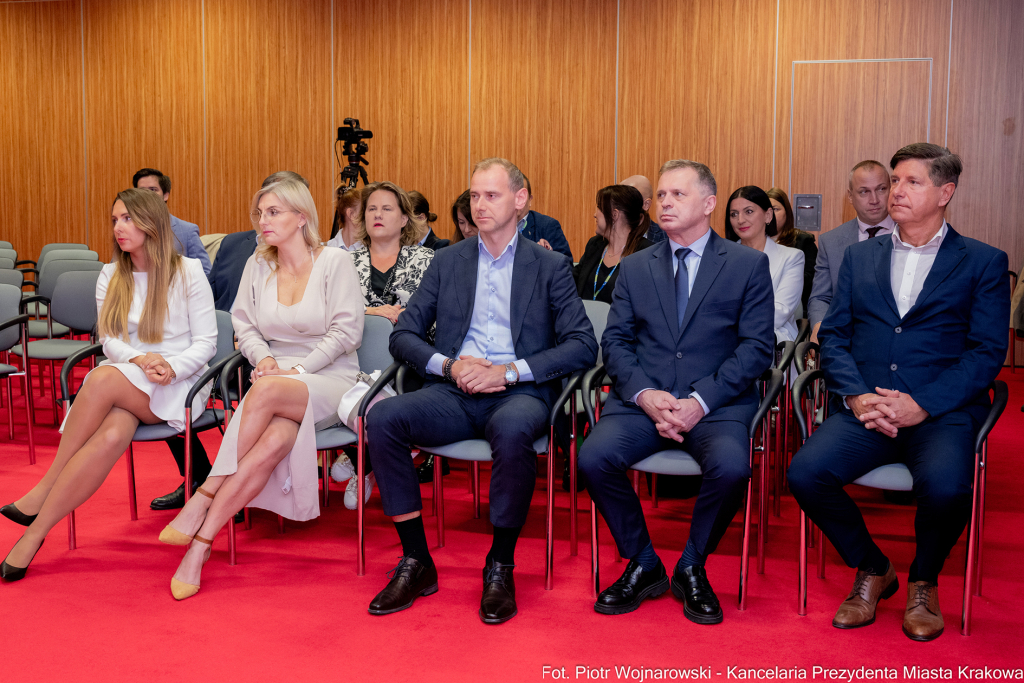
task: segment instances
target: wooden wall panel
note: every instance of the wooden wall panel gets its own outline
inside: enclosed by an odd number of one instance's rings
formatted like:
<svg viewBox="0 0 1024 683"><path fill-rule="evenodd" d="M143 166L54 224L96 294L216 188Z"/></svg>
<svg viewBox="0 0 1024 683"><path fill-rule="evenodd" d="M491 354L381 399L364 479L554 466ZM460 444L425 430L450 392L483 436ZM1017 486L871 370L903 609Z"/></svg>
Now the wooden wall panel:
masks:
<svg viewBox="0 0 1024 683"><path fill-rule="evenodd" d="M963 233L998 247L1008 253L1012 270L1019 271L1024 257L1024 139L1022 133L1024 113L1024 17L1018 0L989 0L984 3L956 1L954 19L948 146L963 158L964 172L949 210L950 222Z"/></svg>
<svg viewBox="0 0 1024 683"><path fill-rule="evenodd" d="M674 0L623 0L621 23L619 158L617 173L619 179L635 174L647 175L656 187L659 166L668 159L686 158L706 163L716 176L720 206L712 216L712 225L721 234L724 230L724 202L735 188L749 184L769 187L771 166L772 104L772 68L776 1L772 0L697 0L683 4ZM652 219L657 220L656 207L652 207Z"/></svg>
<svg viewBox="0 0 1024 683"><path fill-rule="evenodd" d="M848 60L910 58L932 58L930 141L942 143L945 121L945 82L948 60L950 21L950 0L843 0L829 3L816 0L780 0L778 49L775 184L791 193L816 192L796 184L788 188L790 129L790 106L792 62L796 60ZM861 64L846 74L837 75L832 85L834 102L852 102L845 115L829 119L832 129L813 130L812 137L847 138L841 145L845 158L833 158L823 153L818 160L817 176L838 179L840 186L826 188L819 186L823 195L823 233L854 214L842 205L848 170L858 160L875 157L884 164L900 146L923 139L894 140L892 149L880 149L875 141L885 138L898 118L901 130L912 129L921 118L917 95L907 98L884 79L892 77L892 70L879 69L874 72L883 81L872 83L862 79L872 71ZM807 132L794 127L795 144ZM916 94L921 82L915 71L912 88ZM798 74L818 66L796 65ZM814 177L810 170L805 177Z"/></svg>
<svg viewBox="0 0 1024 683"><path fill-rule="evenodd" d="M375 133L369 144L367 173L370 181L390 180L407 190L418 190L426 196L438 218L433 228L440 237L451 237L453 230L449 212L452 202L468 185L469 0L439 0L427 3L420 0L383 0L369 4L352 0L335 0L335 76L334 131L348 117L360 119L361 126ZM336 163L332 186L337 186L340 168ZM351 39L358 25L359 40Z"/></svg>
<svg viewBox="0 0 1024 683"><path fill-rule="evenodd" d="M79 2L60 2L0 4L0 92L5 93L0 108L0 238L12 242L22 258L36 258L41 247L48 242L87 242L83 148L81 46L79 27Z"/></svg>
<svg viewBox="0 0 1024 683"><path fill-rule="evenodd" d="M90 226L93 247L101 252L101 258L108 259L113 247L109 234L110 206L118 191L130 187L133 173L143 167L157 168L172 179L172 191L168 207L172 214L200 226L200 232L207 232L204 196L203 158L202 20L200 3L195 0L164 0L156 6L148 0L107 0L87 3L84 8L85 65Z"/></svg>
<svg viewBox="0 0 1024 683"><path fill-rule="evenodd" d="M928 130L928 102L929 66L927 62L858 62L854 63L797 64L794 91L794 142L792 148L792 186L802 193L823 194L822 227L834 227L857 216L852 206L845 198L850 168L868 157L887 165L894 151L909 141L926 139ZM788 175L778 179L781 186L789 185ZM900 111L900 116L890 116L891 111Z"/></svg>
<svg viewBox="0 0 1024 683"><path fill-rule="evenodd" d="M616 0L573 0L554 4L537 0L477 0L472 7L472 52L471 155L474 163L483 157L502 156L511 159L530 178L534 194L534 209L560 220L575 256L581 257L587 240L593 235L596 190L613 182L614 142Z"/></svg>
<svg viewBox="0 0 1024 683"><path fill-rule="evenodd" d="M321 234L326 240L333 215L332 140L330 113L330 51L331 39L330 0L206 0L207 186L209 201L209 232L230 232L252 229L248 216L250 200L266 176L280 170L294 170L309 180L319 216Z"/></svg>

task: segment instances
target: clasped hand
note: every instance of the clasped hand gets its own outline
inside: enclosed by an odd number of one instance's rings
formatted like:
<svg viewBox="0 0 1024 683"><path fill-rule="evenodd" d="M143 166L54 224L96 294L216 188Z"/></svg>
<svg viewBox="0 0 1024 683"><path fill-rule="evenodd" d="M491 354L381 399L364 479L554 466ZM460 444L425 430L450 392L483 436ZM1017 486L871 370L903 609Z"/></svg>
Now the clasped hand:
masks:
<svg viewBox="0 0 1024 683"><path fill-rule="evenodd" d="M897 436L899 428L917 425L927 419L929 413L918 405L914 399L908 394L893 390L876 387L876 394L868 393L847 398L847 404L867 429L874 430L891 438Z"/></svg>
<svg viewBox="0 0 1024 683"><path fill-rule="evenodd" d="M160 354L150 352L143 355L132 358L130 362L133 362L141 368L150 382L160 385L167 385L174 379L175 373L169 362L164 359Z"/></svg>
<svg viewBox="0 0 1024 683"><path fill-rule="evenodd" d="M250 379L254 384L261 376L284 375L289 375L300 374L295 369L282 369L278 366L277 362L272 356L268 356L259 362L251 374Z"/></svg>
<svg viewBox="0 0 1024 683"><path fill-rule="evenodd" d="M485 359L462 354L453 364L451 370L451 376L459 388L468 394L483 393L495 393L506 389L505 369L503 365L495 365Z"/></svg>
<svg viewBox="0 0 1024 683"><path fill-rule="evenodd" d="M375 315L387 318L393 324L397 324L398 315L404 310L399 304L391 305L385 305L365 308L365 313L371 315Z"/></svg>
<svg viewBox="0 0 1024 683"><path fill-rule="evenodd" d="M653 421L660 436L682 443L684 434L690 431L704 415L704 410L698 401L693 398L678 399L668 392L650 389L643 391L638 398L638 404Z"/></svg>

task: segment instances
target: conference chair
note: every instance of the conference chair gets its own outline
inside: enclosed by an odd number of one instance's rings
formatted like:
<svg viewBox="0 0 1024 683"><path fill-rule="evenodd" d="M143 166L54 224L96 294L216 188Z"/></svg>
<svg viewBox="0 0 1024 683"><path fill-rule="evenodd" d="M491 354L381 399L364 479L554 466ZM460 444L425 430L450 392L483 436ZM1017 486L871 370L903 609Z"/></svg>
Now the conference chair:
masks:
<svg viewBox="0 0 1024 683"><path fill-rule="evenodd" d="M105 265L96 260L48 260L41 270L35 294L23 297L23 310L27 311L29 305L35 303L39 311L39 315L45 316L45 319L29 320L29 337L34 339L45 338L63 337L70 333L70 329L66 326L59 323L54 323L48 314L48 307L54 292L58 278L66 272L82 271L89 272L100 272Z"/></svg>
<svg viewBox="0 0 1024 683"><path fill-rule="evenodd" d="M12 270L14 267L14 261L9 258L0 256L0 270Z"/></svg>
<svg viewBox="0 0 1024 683"><path fill-rule="evenodd" d="M12 248L0 248L0 258L8 259L12 261L12 263L18 260L17 256L17 252Z"/></svg>
<svg viewBox="0 0 1024 683"><path fill-rule="evenodd" d="M0 240L0 248L7 249L12 249L14 248L12 243L8 241L2 240Z"/></svg>
<svg viewBox="0 0 1024 683"><path fill-rule="evenodd" d="M185 403L185 428L176 430L165 422L150 425L140 423L125 453L128 478L128 493L131 521L138 520L137 509L133 446L134 442L146 442L161 441L180 434L185 434L185 495L187 500L191 493L192 469L192 434L223 425L224 411L210 406L214 398L213 392L202 414L192 422L192 404L203 388L220 377L223 367L234 357L241 354L235 350L231 314L217 310L218 335L215 354L208 368L188 392ZM72 377L75 366L84 361L101 355L103 350L102 344L92 344L74 353L65 361L60 374L60 382L65 415L72 405L76 394L71 393ZM69 549L76 549L75 510L68 515L68 533Z"/></svg>
<svg viewBox="0 0 1024 683"><path fill-rule="evenodd" d="M790 385L794 377L793 368L796 346L795 341L785 341L776 343L775 366L785 373L785 385L777 403L772 408L772 412L775 417L774 424L774 441L773 456L775 471L773 498L773 516L781 517L781 498L785 485L785 472L789 461L790 435L793 425L790 397ZM758 556L758 573L763 573L763 555ZM800 338L799 331L796 338Z"/></svg>
<svg viewBox="0 0 1024 683"><path fill-rule="evenodd" d="M0 268L0 284L4 284L14 286L18 289L20 294L24 278L23 274L17 270Z"/></svg>
<svg viewBox="0 0 1024 683"><path fill-rule="evenodd" d="M800 318L796 320L798 329L796 338L793 342L798 344L803 341L809 338L811 327L807 318Z"/></svg>
<svg viewBox="0 0 1024 683"><path fill-rule="evenodd" d="M962 609L961 635L970 635L973 597L982 593L982 566L988 456L988 436L1008 403L1008 389L1005 382L996 379L988 388L992 393L992 406L975 439L975 457L971 519L969 524ZM821 369L805 371L795 381L792 390L798 424L804 442L815 429L814 423L807 417L813 413L816 399L811 392L813 386L824 381L824 373ZM891 463L874 469L852 483L882 490L913 491L913 480L909 470L903 463ZM798 571L798 615L806 616L807 590L807 540L808 527L806 514L801 508ZM818 577L824 579L825 540L822 532L818 529ZM811 407L802 407L809 398Z"/></svg>
<svg viewBox="0 0 1024 683"><path fill-rule="evenodd" d="M0 284L0 338L0 350L7 351L20 341L23 346L27 340L27 329L28 315L19 313L21 290L10 284ZM0 363L0 379L6 379L8 402L9 440L14 440L14 398L11 378L17 376L24 380L24 388L29 450L29 464L36 464L32 414L33 410L32 399L30 362L24 358L23 369L19 371L18 367L5 363Z"/></svg>
<svg viewBox="0 0 1024 683"><path fill-rule="evenodd" d="M759 381L762 400L748 428L750 469L754 470L754 453L760 451L762 472L759 494L763 502L767 497L767 478L763 473L768 467L767 450L771 407L775 404L784 385L783 372L775 367L764 372ZM696 460L686 452L678 449L668 449L655 453L634 465L634 489L638 487L637 472L643 472L683 476L701 475L702 471ZM744 505L741 547L738 610L746 609L747 580L753 485L753 475L748 482ZM596 387L612 385L612 381L603 367L597 367L587 372L583 380L583 398L588 420L592 427L599 419L599 414L590 398L592 392ZM596 504L591 501L591 567L593 593L595 597L600 593L598 518ZM766 504L762 503L759 523L762 527L766 522ZM760 432L762 445L755 444L755 437ZM763 555L763 540L758 548L759 555Z"/></svg>
<svg viewBox="0 0 1024 683"><path fill-rule="evenodd" d="M44 256L51 251L56 250L89 250L88 245L79 243L50 243L41 248L38 261L29 259L17 261L16 265L23 265L30 264L35 267L41 262Z"/></svg>
<svg viewBox="0 0 1024 683"><path fill-rule="evenodd" d="M1012 325L1012 319L1009 329L1009 361L1011 373L1015 373L1016 369L1016 364L1015 359L1016 353L1016 331ZM1016 289L1018 280L1018 276L1016 272L1012 271L1008 271L1008 275L1010 280L1011 300Z"/></svg>

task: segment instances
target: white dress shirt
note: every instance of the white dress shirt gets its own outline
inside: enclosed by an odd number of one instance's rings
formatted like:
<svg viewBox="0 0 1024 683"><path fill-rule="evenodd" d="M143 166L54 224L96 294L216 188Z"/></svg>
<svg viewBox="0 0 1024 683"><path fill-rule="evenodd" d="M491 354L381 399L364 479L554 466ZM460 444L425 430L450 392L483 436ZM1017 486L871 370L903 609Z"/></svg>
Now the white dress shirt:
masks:
<svg viewBox="0 0 1024 683"><path fill-rule="evenodd" d="M859 217L857 218L858 226L858 241L864 241L869 238L868 228L875 227L879 227L882 229L877 232L875 236L880 236L890 234L894 231L896 225L891 216L887 215L883 220L875 224L864 223Z"/></svg>
<svg viewBox="0 0 1024 683"><path fill-rule="evenodd" d="M933 265L942 242L947 232L947 224L944 220L942 225L933 237L924 245L917 247L904 243L901 238L898 225L892 234L893 250L891 264L891 286L900 316L904 317L914 305L923 288L924 283Z"/></svg>

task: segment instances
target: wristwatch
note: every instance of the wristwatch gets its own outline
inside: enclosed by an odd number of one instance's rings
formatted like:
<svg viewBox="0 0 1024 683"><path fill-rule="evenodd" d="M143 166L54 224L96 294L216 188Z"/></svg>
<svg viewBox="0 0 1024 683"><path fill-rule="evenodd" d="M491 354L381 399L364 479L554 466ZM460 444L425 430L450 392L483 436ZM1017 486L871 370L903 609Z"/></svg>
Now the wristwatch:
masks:
<svg viewBox="0 0 1024 683"><path fill-rule="evenodd" d="M507 363L504 365L505 369L505 373L504 377L507 385L510 386L516 384L519 378L519 374L517 369L513 363Z"/></svg>

